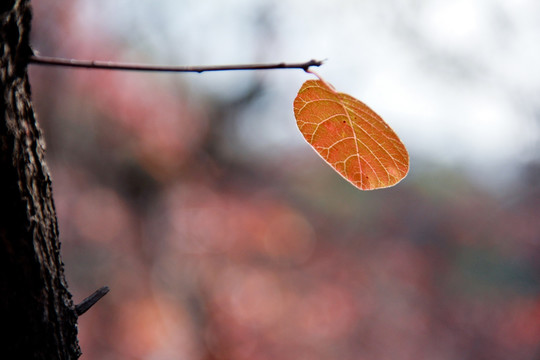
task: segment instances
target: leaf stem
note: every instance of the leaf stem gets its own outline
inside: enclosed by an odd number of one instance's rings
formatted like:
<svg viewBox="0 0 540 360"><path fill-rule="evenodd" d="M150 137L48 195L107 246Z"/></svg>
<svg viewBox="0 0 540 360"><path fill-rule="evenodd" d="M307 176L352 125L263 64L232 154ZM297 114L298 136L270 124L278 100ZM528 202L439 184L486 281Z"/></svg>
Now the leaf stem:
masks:
<svg viewBox="0 0 540 360"><path fill-rule="evenodd" d="M312 70L308 69L304 71L306 72L315 75L317 78L331 90L334 92L337 92L335 88L331 84L327 82L316 72Z"/></svg>
<svg viewBox="0 0 540 360"><path fill-rule="evenodd" d="M122 63L107 61L81 60L60 58L37 55L33 55L29 58L29 62L38 65L71 67L80 68L114 70L137 71L168 72L194 72L199 73L213 71L253 70L288 69L302 69L308 73L310 67L322 65L323 61L317 60L312 60L302 63L289 63L259 64L218 65L212 66L170 66L126 63Z"/></svg>

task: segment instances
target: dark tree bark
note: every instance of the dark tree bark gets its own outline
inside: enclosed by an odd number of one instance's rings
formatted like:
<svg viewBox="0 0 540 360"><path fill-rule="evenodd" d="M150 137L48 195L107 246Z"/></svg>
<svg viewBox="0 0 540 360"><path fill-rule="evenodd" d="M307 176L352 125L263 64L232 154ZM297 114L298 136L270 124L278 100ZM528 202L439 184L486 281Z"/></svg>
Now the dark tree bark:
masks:
<svg viewBox="0 0 540 360"><path fill-rule="evenodd" d="M31 14L29 0L1 0L0 5L0 90L2 94L0 101L0 303L2 335L0 335L0 359L77 359L80 354L77 338L77 316L64 278L63 265L60 256L56 215L53 202L50 176L44 161L44 144L32 106L27 71L28 58L30 54L29 37Z"/></svg>

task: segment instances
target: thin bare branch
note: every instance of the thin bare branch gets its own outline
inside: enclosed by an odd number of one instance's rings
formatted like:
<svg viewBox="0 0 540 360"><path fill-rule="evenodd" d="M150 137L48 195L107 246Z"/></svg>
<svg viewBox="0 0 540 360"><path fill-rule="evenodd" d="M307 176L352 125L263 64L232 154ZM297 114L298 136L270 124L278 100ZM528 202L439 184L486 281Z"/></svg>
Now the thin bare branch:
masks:
<svg viewBox="0 0 540 360"><path fill-rule="evenodd" d="M41 65L73 67L78 68L97 69L114 70L137 71L168 72L194 72L199 73L213 71L259 70L282 69L302 69L307 72L311 66L321 66L324 61L316 60L312 60L302 63L286 63L262 64L217 65L213 66L169 66L126 63L122 63L107 61L81 60L49 57L38 55L32 55L29 60L30 63Z"/></svg>

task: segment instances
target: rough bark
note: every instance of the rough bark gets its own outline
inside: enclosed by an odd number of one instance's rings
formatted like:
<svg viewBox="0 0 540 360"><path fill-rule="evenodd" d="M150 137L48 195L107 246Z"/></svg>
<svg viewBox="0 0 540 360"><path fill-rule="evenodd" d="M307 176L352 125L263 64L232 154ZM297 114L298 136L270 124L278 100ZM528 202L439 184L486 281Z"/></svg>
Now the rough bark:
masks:
<svg viewBox="0 0 540 360"><path fill-rule="evenodd" d="M2 334L0 338L0 356L4 359L77 359L80 354L77 338L77 316L65 281L58 238L57 221L53 202L50 176L44 161L44 142L32 107L27 70L27 61L30 54L29 37L31 15L29 0L2 0L0 7L0 60L1 64L0 89L2 96L0 100L0 303Z"/></svg>

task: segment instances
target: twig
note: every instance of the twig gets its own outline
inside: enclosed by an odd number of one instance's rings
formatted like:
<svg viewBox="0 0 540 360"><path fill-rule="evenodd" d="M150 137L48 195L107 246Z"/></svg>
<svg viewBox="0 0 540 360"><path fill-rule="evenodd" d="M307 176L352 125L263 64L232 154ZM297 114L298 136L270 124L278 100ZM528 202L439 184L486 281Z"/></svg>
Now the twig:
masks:
<svg viewBox="0 0 540 360"><path fill-rule="evenodd" d="M110 289L109 288L108 286L103 286L86 298L79 304L75 306L75 311L78 316L82 315L83 314L88 310L104 296L108 293Z"/></svg>
<svg viewBox="0 0 540 360"><path fill-rule="evenodd" d="M311 66L321 66L324 61L316 60L312 60L302 63L286 63L262 64L219 65L213 66L169 66L112 62L108 61L81 60L49 57L38 55L32 55L29 59L30 63L41 65L58 66L81 68L115 70L138 71L169 72L195 72L199 73L211 71L253 70L288 69L302 69L307 72Z"/></svg>

